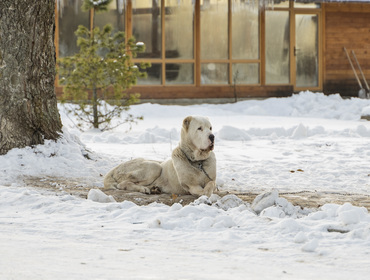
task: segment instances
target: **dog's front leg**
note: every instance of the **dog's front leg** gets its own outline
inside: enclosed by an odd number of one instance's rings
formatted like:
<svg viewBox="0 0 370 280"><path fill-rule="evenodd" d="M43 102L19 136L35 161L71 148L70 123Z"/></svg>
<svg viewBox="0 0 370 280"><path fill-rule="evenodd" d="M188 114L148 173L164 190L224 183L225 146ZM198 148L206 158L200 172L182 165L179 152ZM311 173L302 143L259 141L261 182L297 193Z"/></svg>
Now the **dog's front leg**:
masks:
<svg viewBox="0 0 370 280"><path fill-rule="evenodd" d="M210 197L212 194L216 186L215 183L215 181L209 181L203 189L200 185L196 186L189 186L189 191L192 195L199 196L205 195L208 197Z"/></svg>
<svg viewBox="0 0 370 280"><path fill-rule="evenodd" d="M123 181L117 185L117 189L122 190L132 191L139 192L146 194L150 194L151 192L149 188L145 186L142 186L126 180L127 181Z"/></svg>
<svg viewBox="0 0 370 280"><path fill-rule="evenodd" d="M204 194L209 197L211 196L216 188L216 184L215 181L211 181L207 183L204 189Z"/></svg>

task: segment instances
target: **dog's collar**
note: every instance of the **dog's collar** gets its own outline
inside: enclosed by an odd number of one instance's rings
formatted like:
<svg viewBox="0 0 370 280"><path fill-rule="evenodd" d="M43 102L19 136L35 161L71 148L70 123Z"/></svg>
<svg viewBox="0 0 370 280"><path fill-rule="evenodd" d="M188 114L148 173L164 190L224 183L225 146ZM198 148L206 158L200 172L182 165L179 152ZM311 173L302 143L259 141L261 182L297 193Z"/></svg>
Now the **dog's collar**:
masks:
<svg viewBox="0 0 370 280"><path fill-rule="evenodd" d="M214 180L212 179L211 178L208 174L203 167L203 164L205 160L194 161L190 159L183 149L180 148L180 149L187 159L191 165L195 167L204 173L209 180L212 181Z"/></svg>

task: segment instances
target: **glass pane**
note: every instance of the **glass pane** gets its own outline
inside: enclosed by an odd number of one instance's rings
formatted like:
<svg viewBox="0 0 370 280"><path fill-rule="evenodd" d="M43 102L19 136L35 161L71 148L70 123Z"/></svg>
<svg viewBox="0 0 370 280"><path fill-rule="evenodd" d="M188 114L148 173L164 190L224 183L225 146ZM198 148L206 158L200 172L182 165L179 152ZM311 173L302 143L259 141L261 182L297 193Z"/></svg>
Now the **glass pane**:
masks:
<svg viewBox="0 0 370 280"><path fill-rule="evenodd" d="M193 45L194 15L193 4L192 0L185 0L181 1L175 0L166 0L165 3L166 10L165 21L165 40L166 58L192 59L194 55L193 56L194 43Z"/></svg>
<svg viewBox="0 0 370 280"><path fill-rule="evenodd" d="M201 83L204 84L228 84L228 64L214 63L208 63L206 64L201 64Z"/></svg>
<svg viewBox="0 0 370 280"><path fill-rule="evenodd" d="M294 8L320 8L320 3L307 3L307 0L295 0L294 4Z"/></svg>
<svg viewBox="0 0 370 280"><path fill-rule="evenodd" d="M265 30L266 38L266 84L289 84L289 72L289 46L290 42L289 21L289 11L266 11L266 32Z"/></svg>
<svg viewBox="0 0 370 280"><path fill-rule="evenodd" d="M214 1L204 0L201 6L201 59L228 59L228 0L222 0Z"/></svg>
<svg viewBox="0 0 370 280"><path fill-rule="evenodd" d="M242 84L259 84L259 64L257 63L245 64L239 63L237 64L233 64L232 67L232 84L237 84L235 85Z"/></svg>
<svg viewBox="0 0 370 280"><path fill-rule="evenodd" d="M186 64L166 64L166 84L194 84L194 64L190 63Z"/></svg>
<svg viewBox="0 0 370 280"><path fill-rule="evenodd" d="M124 20L124 4L122 7L120 1L116 1L112 1L110 5L109 6L109 10L101 13L96 13L95 16L95 26L102 28L103 27L107 24L111 24L113 26L113 30L125 31ZM117 9L117 3L118 2L119 5Z"/></svg>
<svg viewBox="0 0 370 280"><path fill-rule="evenodd" d="M259 14L258 5L254 5L251 1L236 0L232 2L232 59L259 59Z"/></svg>
<svg viewBox="0 0 370 280"><path fill-rule="evenodd" d="M312 15L296 14L296 46L295 50L296 60L296 87L313 87L318 86L318 15Z"/></svg>
<svg viewBox="0 0 370 280"><path fill-rule="evenodd" d="M133 35L136 39L137 42L145 42L146 49L144 53L139 53L137 57L140 58L161 58L161 52L161 12L160 5L161 1L145 0L138 1L133 1L132 24L132 29Z"/></svg>
<svg viewBox="0 0 370 280"><path fill-rule="evenodd" d="M140 85L160 85L162 82L162 77L161 72L162 74L162 69L161 64L153 64L153 62L151 67L144 70L146 73L147 71L147 78L138 78L137 84Z"/></svg>
<svg viewBox="0 0 370 280"><path fill-rule="evenodd" d="M268 8L289 8L289 0L275 0L272 2L273 3L268 5Z"/></svg>
<svg viewBox="0 0 370 280"><path fill-rule="evenodd" d="M77 38L74 33L77 29L79 25L83 25L89 28L89 13L81 11L83 0L77 0L73 2L63 2L64 4L59 6L59 57L63 57L70 56L75 54L80 50L77 46Z"/></svg>

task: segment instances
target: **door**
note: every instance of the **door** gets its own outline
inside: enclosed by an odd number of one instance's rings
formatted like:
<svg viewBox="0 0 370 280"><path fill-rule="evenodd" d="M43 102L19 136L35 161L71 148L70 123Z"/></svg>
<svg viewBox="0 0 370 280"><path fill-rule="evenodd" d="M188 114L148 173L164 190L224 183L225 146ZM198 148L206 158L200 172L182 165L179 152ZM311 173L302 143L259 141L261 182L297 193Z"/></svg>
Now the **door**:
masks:
<svg viewBox="0 0 370 280"><path fill-rule="evenodd" d="M293 55L295 71L295 90L304 89L320 89L320 69L319 32L319 13L303 14L295 13L295 38L294 42Z"/></svg>

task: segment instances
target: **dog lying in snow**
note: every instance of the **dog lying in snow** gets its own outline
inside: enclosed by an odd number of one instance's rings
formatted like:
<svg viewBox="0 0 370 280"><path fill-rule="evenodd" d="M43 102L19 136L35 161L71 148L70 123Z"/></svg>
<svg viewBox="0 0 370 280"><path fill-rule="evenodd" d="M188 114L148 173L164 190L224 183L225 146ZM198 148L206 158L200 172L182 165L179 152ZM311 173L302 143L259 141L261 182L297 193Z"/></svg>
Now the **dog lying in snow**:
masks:
<svg viewBox="0 0 370 280"><path fill-rule="evenodd" d="M114 189L136 191L148 194L152 193L189 194L199 196L203 195L210 196L216 188L215 182L216 178L216 159L213 151L214 147L214 137L211 124L208 118L199 116L188 116L183 121L181 132L181 139L178 147L174 149L171 158L163 162L148 160L141 158L134 159L119 165L106 174L104 181L104 190L110 190Z"/></svg>

